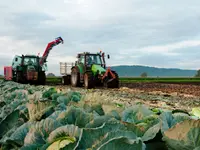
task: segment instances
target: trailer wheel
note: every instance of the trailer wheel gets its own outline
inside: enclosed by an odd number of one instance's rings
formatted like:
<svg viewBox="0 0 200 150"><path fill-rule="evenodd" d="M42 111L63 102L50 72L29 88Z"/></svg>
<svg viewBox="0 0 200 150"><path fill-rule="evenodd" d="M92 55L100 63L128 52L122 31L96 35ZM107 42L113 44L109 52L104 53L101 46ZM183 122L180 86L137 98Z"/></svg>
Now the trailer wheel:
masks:
<svg viewBox="0 0 200 150"><path fill-rule="evenodd" d="M80 87L80 74L75 67L74 69L73 67L71 74L71 85L74 87Z"/></svg>
<svg viewBox="0 0 200 150"><path fill-rule="evenodd" d="M63 76L62 79L62 84L65 85L70 85L70 81L71 83L70 78L72 76L68 75L67 76Z"/></svg>
<svg viewBox="0 0 200 150"><path fill-rule="evenodd" d="M94 84L93 75L92 74L87 72L87 73L84 74L84 85L85 89L89 89L94 88Z"/></svg>

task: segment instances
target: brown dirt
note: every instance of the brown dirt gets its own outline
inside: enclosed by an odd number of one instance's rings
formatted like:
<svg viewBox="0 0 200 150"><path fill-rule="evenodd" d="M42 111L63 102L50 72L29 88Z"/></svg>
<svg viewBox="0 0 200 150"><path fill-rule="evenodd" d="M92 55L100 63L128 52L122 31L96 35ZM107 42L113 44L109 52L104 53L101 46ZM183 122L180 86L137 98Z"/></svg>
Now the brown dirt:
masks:
<svg viewBox="0 0 200 150"><path fill-rule="evenodd" d="M120 86L130 87L128 88L134 89L143 90L147 92L157 91L161 91L167 93L171 93L176 92L180 94L185 94L189 95L200 96L200 85L188 84L173 84L157 83L125 83L127 84L123 84Z"/></svg>
<svg viewBox="0 0 200 150"><path fill-rule="evenodd" d="M142 103L148 106L166 109L179 109L189 111L194 107L199 107L200 105L200 86L196 85L183 85L173 84L153 83L136 83L131 87L133 88L122 87L119 89L102 89L84 90L84 86L83 88L72 88L70 89L79 91L84 94L90 93L94 93L93 98L88 98L90 99L94 99L94 101L99 101L100 103L104 103L111 102L115 104L117 103L127 107L131 106L137 103ZM68 87L58 86L58 88L65 90L70 87Z"/></svg>

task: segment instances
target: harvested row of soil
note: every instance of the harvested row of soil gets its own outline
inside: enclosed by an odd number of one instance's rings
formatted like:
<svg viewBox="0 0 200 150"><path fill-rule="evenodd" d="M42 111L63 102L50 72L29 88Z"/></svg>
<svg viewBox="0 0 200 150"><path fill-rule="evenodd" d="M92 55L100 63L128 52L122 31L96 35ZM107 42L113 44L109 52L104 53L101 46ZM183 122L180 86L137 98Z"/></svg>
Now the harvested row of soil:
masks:
<svg viewBox="0 0 200 150"><path fill-rule="evenodd" d="M199 85L185 84L176 84L160 83L123 83L122 82L121 87L127 87L133 89L143 90L147 92L157 91L161 91L167 93L171 93L176 92L180 94L187 94L196 96L200 96L200 87Z"/></svg>
<svg viewBox="0 0 200 150"><path fill-rule="evenodd" d="M179 94L191 95L196 96L200 96L200 84L198 83L173 83L175 84L169 83L154 83L150 82L136 83L125 83L121 82L120 85L121 89L123 87L128 87L128 88L140 90L148 92L157 91L161 91L165 93L173 93L175 92ZM53 84L47 84L50 86L56 86L67 87L71 87L69 86L63 86L59 84L56 84L58 85L51 83ZM83 86L82 88L84 88Z"/></svg>
<svg viewBox="0 0 200 150"><path fill-rule="evenodd" d="M76 91L78 91L86 95L90 92L92 97L88 98L90 99L94 99L96 101L103 103L108 103L119 104L123 105L127 107L132 106L138 103L142 103L153 108L155 107L172 110L179 109L187 111L191 111L192 108L200 106L200 98L198 95L199 87L197 86L191 86L185 85L183 88L183 86L167 84L148 84L142 83L144 84L138 84L133 88L122 87L119 89L99 89L85 90L84 87L80 88L71 88ZM66 90L70 88L69 86L56 86L62 90ZM184 89L188 89L189 91L185 90L181 90ZM193 95L188 95L191 94Z"/></svg>

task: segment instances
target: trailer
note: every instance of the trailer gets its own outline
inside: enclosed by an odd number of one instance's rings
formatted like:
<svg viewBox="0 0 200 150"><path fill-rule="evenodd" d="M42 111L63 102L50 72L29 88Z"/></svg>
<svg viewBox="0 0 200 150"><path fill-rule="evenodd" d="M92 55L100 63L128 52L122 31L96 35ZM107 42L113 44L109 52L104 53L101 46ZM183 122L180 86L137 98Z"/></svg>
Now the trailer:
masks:
<svg viewBox="0 0 200 150"><path fill-rule="evenodd" d="M65 85L70 85L71 83L71 71L72 67L76 64L72 62L60 62L60 73L62 76L62 84Z"/></svg>

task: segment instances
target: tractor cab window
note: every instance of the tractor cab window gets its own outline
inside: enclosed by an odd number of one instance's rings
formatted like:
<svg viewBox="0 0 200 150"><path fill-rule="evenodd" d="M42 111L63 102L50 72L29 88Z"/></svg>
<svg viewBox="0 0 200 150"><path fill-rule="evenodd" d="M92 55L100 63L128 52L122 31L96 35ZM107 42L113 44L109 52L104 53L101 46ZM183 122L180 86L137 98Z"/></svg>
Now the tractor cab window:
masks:
<svg viewBox="0 0 200 150"><path fill-rule="evenodd" d="M37 63L37 58L25 57L24 60L24 64L27 65L31 65L32 63L32 65Z"/></svg>
<svg viewBox="0 0 200 150"><path fill-rule="evenodd" d="M102 64L101 57L98 55L93 55L93 62L96 64L101 65Z"/></svg>
<svg viewBox="0 0 200 150"><path fill-rule="evenodd" d="M89 65L94 64L101 65L102 64L101 57L98 55L87 55L86 58L86 63Z"/></svg>
<svg viewBox="0 0 200 150"><path fill-rule="evenodd" d="M86 63L87 65L91 65L93 61L92 56L90 55L86 55Z"/></svg>
<svg viewBox="0 0 200 150"><path fill-rule="evenodd" d="M83 65L85 60L83 54L81 57L80 55L79 62L79 63L83 63Z"/></svg>

